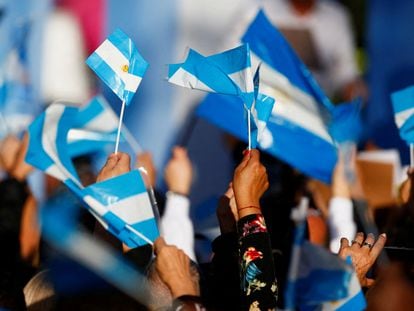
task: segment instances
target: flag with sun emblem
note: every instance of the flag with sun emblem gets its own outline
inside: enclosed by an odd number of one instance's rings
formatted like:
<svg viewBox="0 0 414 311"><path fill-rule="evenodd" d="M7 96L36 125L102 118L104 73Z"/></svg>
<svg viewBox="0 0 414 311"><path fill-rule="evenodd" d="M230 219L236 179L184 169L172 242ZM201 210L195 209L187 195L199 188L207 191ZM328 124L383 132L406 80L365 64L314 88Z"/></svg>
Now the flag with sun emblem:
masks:
<svg viewBox="0 0 414 311"><path fill-rule="evenodd" d="M138 51L132 40L120 29L116 29L86 60L87 65L107 84L118 97L128 105L132 99L148 67L148 64Z"/></svg>

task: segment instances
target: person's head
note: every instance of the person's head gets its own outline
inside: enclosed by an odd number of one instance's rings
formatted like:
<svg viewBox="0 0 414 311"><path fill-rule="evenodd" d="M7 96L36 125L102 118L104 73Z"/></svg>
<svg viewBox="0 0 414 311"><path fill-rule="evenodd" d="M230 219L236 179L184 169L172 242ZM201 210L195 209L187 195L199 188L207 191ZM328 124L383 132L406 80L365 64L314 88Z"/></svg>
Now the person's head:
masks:
<svg viewBox="0 0 414 311"><path fill-rule="evenodd" d="M148 298L147 305L150 310L168 310L171 306L174 299L173 295L169 287L162 279L156 267L156 258L149 263L146 273L148 285ZM194 262L190 261L191 281L199 287L199 280L200 278L197 266Z"/></svg>
<svg viewBox="0 0 414 311"><path fill-rule="evenodd" d="M42 310L46 311L49 310L53 310L55 306L55 293L54 288L52 282L48 278L48 270L42 270L34 276L32 278L27 284L24 289L24 293L26 304L28 309L33 311L38 310Z"/></svg>

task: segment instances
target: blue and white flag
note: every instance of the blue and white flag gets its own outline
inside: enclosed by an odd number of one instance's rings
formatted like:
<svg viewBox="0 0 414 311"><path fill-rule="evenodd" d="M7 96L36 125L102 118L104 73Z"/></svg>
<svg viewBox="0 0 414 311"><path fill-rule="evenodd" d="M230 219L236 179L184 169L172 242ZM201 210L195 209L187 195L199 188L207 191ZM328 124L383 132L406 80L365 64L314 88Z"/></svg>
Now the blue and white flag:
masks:
<svg viewBox="0 0 414 311"><path fill-rule="evenodd" d="M86 62L91 69L98 75L119 98L127 104L131 101L148 67L148 64L138 51L131 39L123 32L118 28L87 58Z"/></svg>
<svg viewBox="0 0 414 311"><path fill-rule="evenodd" d="M70 155L73 157L84 154L100 151L106 151L108 147L111 147L115 144L117 128L119 123L119 118L107 102L103 96L96 96L86 105L79 109L74 126L68 133L68 138ZM121 141L126 140L136 154L140 153L142 149L140 145L126 127L123 123L121 131Z"/></svg>
<svg viewBox="0 0 414 311"><path fill-rule="evenodd" d="M310 72L300 60L279 31L271 24L262 11L260 11L243 36L242 41L249 44L252 58L252 65L257 66L260 62L260 84L261 92L275 99L276 103L263 134L258 147L283 160L310 176L329 183L331 179L332 172L337 160L337 154L336 147L328 131L333 105L314 80ZM210 93L197 109L197 114L241 139L247 140L247 130L244 124L239 123L239 116L243 114L239 99Z"/></svg>
<svg viewBox="0 0 414 311"><path fill-rule="evenodd" d="M98 217L104 221L103 225L108 230L114 234L130 247L134 247L151 243L159 236L156 222L149 197L144 183L139 171L134 170L129 173L121 175L111 179L96 183L84 189L83 194L83 199L90 207L93 214L97 214Z"/></svg>
<svg viewBox="0 0 414 311"><path fill-rule="evenodd" d="M361 135L362 129L361 108L362 102L360 98L358 98L350 102L343 103L336 105L332 112L331 122L329 126L329 133L336 143L340 144L348 142L358 143Z"/></svg>
<svg viewBox="0 0 414 311"><path fill-rule="evenodd" d="M251 129L251 147L256 149L257 144L261 142L264 135L267 123L272 113L275 101L272 97L266 95L260 92L260 64L256 71L254 78L254 103L250 109L253 122L252 121L253 125Z"/></svg>
<svg viewBox="0 0 414 311"><path fill-rule="evenodd" d="M348 291L347 296L341 299L324 303L322 306L322 311L334 311L332 310L341 311L360 311L365 310L367 305L366 300L357 276L354 270L348 285L347 291ZM352 264L350 257L347 257L346 263L350 265Z"/></svg>
<svg viewBox="0 0 414 311"><path fill-rule="evenodd" d="M89 211L113 234L130 247L136 247L148 243L152 243L158 235L158 231L152 207L141 176L137 170L84 188L74 168L69 151L70 145L67 140L68 133L77 121L78 108L68 107L62 104L53 104L29 126L29 145L25 161L52 176L65 183L71 191L87 204Z"/></svg>
<svg viewBox="0 0 414 311"><path fill-rule="evenodd" d="M44 206L40 209L40 214L42 225L42 237L57 250L92 271L100 277L132 297L137 299L144 304L146 300L144 287L137 288L137 282L141 283L143 276L128 262L118 253L80 228L77 221L80 205L76 198L67 191L63 191L58 196L52 196ZM78 275L74 278L67 279L67 270L64 269L65 277L59 272L59 268L53 267L56 263L52 261L52 270L51 277L57 291L65 290L69 292L90 290L91 282L89 273ZM52 255L52 260L57 258Z"/></svg>
<svg viewBox="0 0 414 311"><path fill-rule="evenodd" d="M414 143L414 86L410 86L410 87L394 92L391 96L394 113L395 123L399 129L401 138L406 141L408 145Z"/></svg>
<svg viewBox="0 0 414 311"><path fill-rule="evenodd" d="M363 310L366 305L364 297L362 293L361 288L351 265L322 247L312 244L305 240L306 222L306 218L308 207L307 199L306 198L301 201L300 206L292 211L292 217L296 223L291 259L285 293L285 308L291 310L297 307L309 309L321 310ZM352 305L354 309L347 308Z"/></svg>
<svg viewBox="0 0 414 311"><path fill-rule="evenodd" d="M206 57L191 49L189 51L186 60L182 63L169 65L168 82L187 88L196 89L208 92L237 96L242 99L248 110L254 102L254 95L253 76L251 70L250 52L248 44L244 44L236 48Z"/></svg>
<svg viewBox="0 0 414 311"><path fill-rule="evenodd" d="M71 156L73 157L84 154L104 150L110 146L112 147L116 139L116 133L119 121L118 117L106 101L102 96L96 96L86 105L80 108L75 121L74 127L70 129L68 135L69 151Z"/></svg>

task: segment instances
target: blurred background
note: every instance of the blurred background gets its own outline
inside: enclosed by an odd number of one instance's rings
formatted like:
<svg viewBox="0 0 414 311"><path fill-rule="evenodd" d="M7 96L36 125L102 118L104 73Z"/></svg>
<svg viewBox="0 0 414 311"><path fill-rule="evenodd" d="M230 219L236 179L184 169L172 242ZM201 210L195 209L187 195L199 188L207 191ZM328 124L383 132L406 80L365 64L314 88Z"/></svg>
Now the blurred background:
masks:
<svg viewBox="0 0 414 311"><path fill-rule="evenodd" d="M1 108L2 116L0 130L12 128L16 133L27 127L33 117L54 101L61 100L83 106L95 93L102 92L116 112L122 107L119 99L94 76L83 62L113 30L119 27L131 37L150 66L131 105L127 108L124 121L143 148L153 154L156 167L161 171L173 145L178 143L186 145L195 167L195 179L191 196L193 220L201 237L218 235L214 211L218 194L222 193L231 179L234 161L230 145L220 129L193 116L193 110L206 94L171 85L166 82L166 64L182 61L188 46L206 55L236 46L242 34L259 9L263 8L273 23L277 24L305 62L309 66L328 95L337 103L359 95L364 99L364 131L362 144L377 148L395 148L399 150L402 163L408 163L408 148L400 138L394 120L389 94L414 83L414 22L414 2L409 0L390 1L386 0L315 1L319 4L329 2L328 9L317 12L306 11L306 4L316 2L304 0L281 1L238 0L175 0L165 1L143 0L55 0L0 0L0 32ZM289 6L294 2L305 9L288 20ZM329 67L343 58L342 68ZM160 177L158 186L163 187Z"/></svg>

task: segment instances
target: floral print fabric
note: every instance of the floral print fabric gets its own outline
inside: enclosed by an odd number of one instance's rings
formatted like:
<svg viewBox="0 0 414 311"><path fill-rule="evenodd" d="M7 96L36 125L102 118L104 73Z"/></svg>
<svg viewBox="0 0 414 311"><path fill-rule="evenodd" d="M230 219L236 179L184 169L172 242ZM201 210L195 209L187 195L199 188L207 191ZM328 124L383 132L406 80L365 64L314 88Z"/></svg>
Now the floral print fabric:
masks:
<svg viewBox="0 0 414 311"><path fill-rule="evenodd" d="M269 237L263 215L259 214L255 214L241 218L238 223L240 258L241 287L243 299L242 305L244 310L254 311L259 310L272 310L276 309L277 295L277 285L275 275L274 266Z"/></svg>

